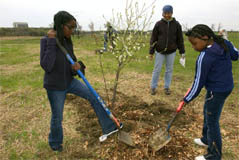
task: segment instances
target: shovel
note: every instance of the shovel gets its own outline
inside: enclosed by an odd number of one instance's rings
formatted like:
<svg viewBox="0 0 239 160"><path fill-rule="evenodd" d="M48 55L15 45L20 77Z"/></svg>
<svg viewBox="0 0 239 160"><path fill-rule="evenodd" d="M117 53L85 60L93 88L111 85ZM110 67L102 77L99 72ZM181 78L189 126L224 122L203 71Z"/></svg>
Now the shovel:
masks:
<svg viewBox="0 0 239 160"><path fill-rule="evenodd" d="M180 102L175 114L174 115L172 119L170 121L166 130L164 130L160 129L155 132L151 137L149 140L149 145L153 150L154 152L159 150L169 143L171 139L169 132L170 129L172 124L174 121L176 117L181 110L185 102L183 101L181 102ZM190 87L185 95L186 96L189 92L191 90Z"/></svg>
<svg viewBox="0 0 239 160"><path fill-rule="evenodd" d="M87 80L83 74L80 70L77 70L77 72L83 80L84 82L95 97L98 102L99 102L106 112L111 119L113 120L117 127L119 131L118 134L118 140L130 146L134 146L134 144L130 135L127 133L121 130L120 125L120 123L116 118L110 111L107 107L105 103L101 97L100 97ZM74 65L75 62L73 60L69 54L68 54L66 49L62 46L57 38L56 37L56 42L58 46L62 51L63 52L70 63L70 64ZM105 140L107 139L107 136L106 135Z"/></svg>

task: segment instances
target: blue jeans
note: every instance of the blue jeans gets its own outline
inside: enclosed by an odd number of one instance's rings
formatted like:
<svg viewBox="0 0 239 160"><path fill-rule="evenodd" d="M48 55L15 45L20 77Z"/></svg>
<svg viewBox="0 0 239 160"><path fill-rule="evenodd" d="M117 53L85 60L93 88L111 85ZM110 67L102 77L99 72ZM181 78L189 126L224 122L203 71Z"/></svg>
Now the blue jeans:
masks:
<svg viewBox="0 0 239 160"><path fill-rule="evenodd" d="M104 41L104 50L106 53L107 49L107 43L108 42Z"/></svg>
<svg viewBox="0 0 239 160"><path fill-rule="evenodd" d="M158 84L159 77L164 61L166 61L166 65L165 76L164 88L170 88L171 81L172 77L173 68L174 60L176 53L177 52L175 52L168 54L163 54L156 52L155 55L155 61L154 68L152 76L151 85L151 89L153 89L157 88Z"/></svg>
<svg viewBox="0 0 239 160"><path fill-rule="evenodd" d="M103 134L106 134L117 128L115 124L109 117L105 110L90 91L86 85L85 85L80 81L76 79L73 79L70 85L67 89L62 91L52 90L47 90L47 93L51 108L52 115L50 125L50 131L48 140L51 147L52 146L58 146L62 144L63 142L63 131L62 126L63 114L64 104L66 96L67 93L71 93L81 97L89 101L95 112L98 118L100 124L102 128Z"/></svg>
<svg viewBox="0 0 239 160"><path fill-rule="evenodd" d="M203 110L204 118L204 122L203 126L202 135L203 137L200 139L206 144L208 144L208 153L213 154L215 158L215 160L219 160L221 159L222 149L222 141L220 131L220 126L219 122L221 113L223 108L224 102L231 92L232 91L227 92L223 92L219 93L220 92L215 92L207 91L206 98L205 96L204 112Z"/></svg>

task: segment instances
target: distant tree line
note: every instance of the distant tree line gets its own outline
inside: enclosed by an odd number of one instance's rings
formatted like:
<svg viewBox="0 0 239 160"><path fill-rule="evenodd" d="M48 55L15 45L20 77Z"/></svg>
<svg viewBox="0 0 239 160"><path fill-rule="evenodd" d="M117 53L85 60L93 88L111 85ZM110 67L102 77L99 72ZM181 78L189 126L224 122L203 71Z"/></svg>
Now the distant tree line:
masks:
<svg viewBox="0 0 239 160"><path fill-rule="evenodd" d="M0 28L0 36L42 36L46 35L46 34L50 28Z"/></svg>
<svg viewBox="0 0 239 160"><path fill-rule="evenodd" d="M49 30L50 28L51 30L50 26L49 28L0 28L0 35L1 37L6 36L45 36ZM101 31L85 31L77 30L73 33L75 34L73 35L80 36L87 34L91 34L92 32L97 33L103 32Z"/></svg>
<svg viewBox="0 0 239 160"><path fill-rule="evenodd" d="M0 26L0 35L1 37L6 36L42 36L46 35L49 29L52 29L50 28L1 28ZM78 30L73 34L79 37L88 34L96 34L105 32L103 31L86 31ZM145 32L143 33L145 34L151 34L152 31L150 30ZM126 31L120 30L122 31L117 31L118 34L121 34L125 32ZM128 30L128 33L134 32L136 31ZM228 32L232 32L234 31L230 31Z"/></svg>

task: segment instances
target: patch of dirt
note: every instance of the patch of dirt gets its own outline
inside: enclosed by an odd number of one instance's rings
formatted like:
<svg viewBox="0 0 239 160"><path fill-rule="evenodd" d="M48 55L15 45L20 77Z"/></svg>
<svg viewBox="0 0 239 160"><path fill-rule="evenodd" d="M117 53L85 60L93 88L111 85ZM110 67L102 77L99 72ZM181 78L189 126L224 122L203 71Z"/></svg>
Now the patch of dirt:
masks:
<svg viewBox="0 0 239 160"><path fill-rule="evenodd" d="M157 101L151 104L148 104L135 96L128 96L123 93L119 92L118 95L117 107L112 111L117 117L120 120L124 123L124 131L129 132L136 146L135 148L127 146L124 144L118 142L116 135L112 136L105 142L101 144L101 148L98 154L104 159L110 159L114 157L113 159L183 159L189 159L194 156L195 152L192 152L191 145L191 140L183 136L183 132L185 132L185 127L194 125L197 117L190 115L189 117L188 113L183 112L178 116L170 133L173 138L169 144L159 151L155 153L151 151L153 150L149 147L148 142L150 137L154 132L160 128L166 128L168 122L172 117L174 113L174 110L166 106L169 106L165 102ZM88 102L73 95L69 95L67 98L67 102L78 106L79 121L77 122L78 126L75 129L85 136L82 137L82 143L87 144L87 152L92 152L89 150L95 150L95 143L99 143L98 138L101 134L99 125L95 114L93 110L88 108L90 107ZM92 158L97 158L93 156Z"/></svg>
<svg viewBox="0 0 239 160"><path fill-rule="evenodd" d="M124 75L127 81L121 81L119 90L117 93L117 100L114 109L109 104L109 108L114 115L124 124L123 130L129 133L136 145L135 147L131 147L119 142L116 135L111 136L107 141L101 144L98 140L98 137L102 134L100 125L94 111L90 108L90 104L86 101L73 95L68 95L66 103L69 103L77 108L78 120L76 130L82 135L81 143L84 144L84 150L90 154L85 155L82 153L77 152L75 156L77 158L82 156L91 159L113 159L136 160L140 159L157 160L181 160L194 159L197 155L202 155L206 153L206 149L194 145L193 139L201 136L201 132L203 119L202 113L204 94L202 94L194 101L185 107L177 116L170 130L171 141L159 151L154 152L149 145L149 138L159 129L165 130L169 122L174 116L177 106L187 89L184 85L174 83L172 94L168 96L164 94L162 84L160 84L156 96L151 96L149 92L149 88L145 85L145 81L150 81L150 76L142 74L136 74L132 73L129 75ZM235 132L227 131L222 128L222 135L231 138L229 139L223 139L223 141L235 143L238 138L235 134ZM105 101L108 97L102 91L98 91ZM223 114L233 116L230 118L235 119L235 116L225 111ZM131 83L135 86L129 90L127 89ZM228 125L233 128L236 122ZM232 148L230 146L224 145L224 147ZM231 154L228 159L235 156ZM233 150L239 147L232 147ZM113 92L109 89L109 93ZM223 159L227 159L225 155Z"/></svg>
<svg viewBox="0 0 239 160"><path fill-rule="evenodd" d="M178 103L183 96L186 90L185 85L175 81L172 87L172 93L169 97L163 93L163 85L159 84L156 96L151 96L149 90L149 86L145 85L145 82L150 82L150 75L142 74L132 73L123 75L125 80L121 81L117 94L117 99L114 109L109 104L108 106L112 113L116 116L118 120L124 124L123 131L128 132L136 145L133 147L128 146L118 141L117 134L110 136L104 143L100 143L98 139L102 132L96 116L88 101L73 95L67 95L64 112L64 148L64 152L55 155L48 146L47 142L47 138L49 130L50 108L45 94L45 90L39 88L44 96L38 96L35 100L33 89L29 88L16 92L10 93L0 93L0 113L4 113L0 117L0 148L4 148L0 151L0 155L5 155L9 152L5 146L9 141L9 134L17 132L21 133L23 124L27 124L29 129L26 135L32 135L32 128L42 136L39 139L30 139L27 143L21 139L17 139L13 143L12 147L19 153L23 151L33 149L33 152L41 159L46 159L50 157L53 159L64 159L121 160L190 160L199 155L206 153L206 149L197 146L193 144L193 138L201 136L202 123L203 121L202 111L204 95L203 93L194 101L183 108L176 118L170 130L171 141L159 151L154 152L149 145L149 138L159 129L165 130L169 122L174 116ZM237 154L239 149L238 142L238 105L235 101L231 101L225 104L221 119L221 131L223 139L224 160L238 159ZM32 144L30 142L36 140L44 141L45 146L39 149ZM96 90L102 97L105 101L107 98L103 90ZM93 82L95 81L95 77L89 77ZM112 94L112 89L109 89L109 94ZM44 106L41 101L46 101ZM43 105L40 109L38 105ZM236 92L231 96L235 96ZM134 87L131 87L132 83Z"/></svg>

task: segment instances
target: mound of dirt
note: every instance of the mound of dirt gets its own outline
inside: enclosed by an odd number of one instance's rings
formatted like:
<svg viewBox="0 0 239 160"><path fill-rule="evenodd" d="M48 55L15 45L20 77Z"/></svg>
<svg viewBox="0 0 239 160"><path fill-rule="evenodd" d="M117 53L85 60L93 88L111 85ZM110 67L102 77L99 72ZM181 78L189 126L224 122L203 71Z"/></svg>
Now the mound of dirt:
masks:
<svg viewBox="0 0 239 160"><path fill-rule="evenodd" d="M111 136L107 141L102 144L98 142L98 138L101 134L101 129L98 123L97 117L87 101L84 100L73 95L69 95L67 98L68 103L76 106L79 119L76 129L82 135L82 144L84 144L83 150L87 151L87 155L85 152L76 152L76 158L82 157L95 159L99 158L106 159L130 159L134 160L139 159L160 159L164 160L173 159L190 159L198 154L192 148L192 143L188 136L184 136L189 130L193 130L197 127L196 122L197 117L191 113L192 111L188 110L186 114L183 110L176 119L171 129L170 133L172 140L167 145L157 152L153 152L149 145L149 139L152 134L160 128L165 129L168 123L171 119L175 111L167 103L157 100L150 104L145 103L139 98L135 96L129 96L119 92L116 106L113 110L109 107L119 120L124 123L123 131L129 132L136 146L134 147L130 147L122 143L117 140L117 135Z"/></svg>

